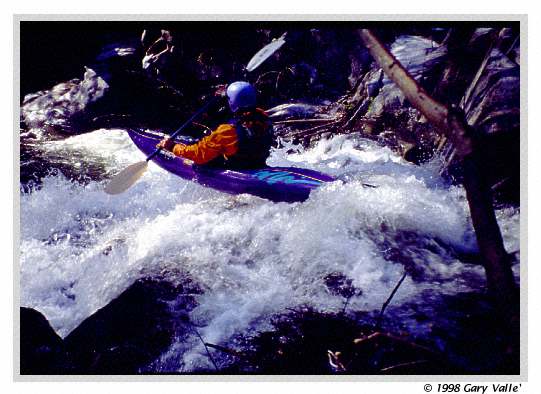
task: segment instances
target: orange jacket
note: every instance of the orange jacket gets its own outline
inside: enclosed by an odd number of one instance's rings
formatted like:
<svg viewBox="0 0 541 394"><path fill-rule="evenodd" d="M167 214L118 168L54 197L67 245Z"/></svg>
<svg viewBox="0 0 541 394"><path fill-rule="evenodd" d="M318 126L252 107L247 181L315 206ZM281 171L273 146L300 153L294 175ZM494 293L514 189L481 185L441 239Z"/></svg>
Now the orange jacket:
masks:
<svg viewBox="0 0 541 394"><path fill-rule="evenodd" d="M234 126L227 124L222 124L213 132L196 143L191 145L177 144L173 147L172 152L177 156L181 156L193 161L199 165L207 163L214 159L223 155L230 157L237 153L238 149L238 145L237 134Z"/></svg>
<svg viewBox="0 0 541 394"><path fill-rule="evenodd" d="M205 164L221 156L227 160L239 152L239 138L235 126L231 124L222 124L213 132L196 143L191 145L177 144L173 147L172 151L176 156L180 156L193 161L199 165ZM270 126L267 116L263 110L257 108L256 115L265 119L261 127L265 128Z"/></svg>

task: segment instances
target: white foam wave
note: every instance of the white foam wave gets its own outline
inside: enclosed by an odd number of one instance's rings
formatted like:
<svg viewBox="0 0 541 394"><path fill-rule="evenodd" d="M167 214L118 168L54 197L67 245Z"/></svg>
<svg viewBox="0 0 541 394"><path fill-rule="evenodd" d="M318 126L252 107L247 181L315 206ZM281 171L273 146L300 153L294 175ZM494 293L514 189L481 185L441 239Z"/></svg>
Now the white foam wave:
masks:
<svg viewBox="0 0 541 394"><path fill-rule="evenodd" d="M429 166L420 168L404 162L389 150L368 142L342 136L318 144L315 148L291 154L288 146L274 152L269 162L274 165L295 165L317 169L348 180L330 184L312 193L309 201L294 204L274 203L252 196L231 196L182 180L153 165L138 183L121 196L108 196L103 192L104 182L92 182L85 186L72 183L62 176L47 177L39 190L21 196L21 304L37 308L45 314L59 333L66 335L85 318L117 296L136 279L148 275L173 277L180 274L188 274L203 290L191 315L192 320L204 327L200 332L207 342L227 344L236 333L267 327L271 315L301 305L310 305L320 310L337 311L343 307L344 298L330 294L323 280L330 273L339 272L347 276L362 293L349 301L349 310L373 310L380 308L404 270L402 258L423 271L423 281L406 280L393 300L397 305L417 299L425 288L437 285L439 291L452 293L468 288L471 275L483 279L482 268L459 262L452 250L471 252L476 248L462 188L444 186ZM95 137L104 143L92 145L96 155L107 157L121 145L124 153L109 164L116 168L127 162L140 160L143 156L133 147L126 147L127 136L115 131L109 140L104 139L106 131L96 131L93 135L75 137L79 143L90 143ZM178 347L173 346L158 363L170 365L172 359L178 359L175 368L189 370L208 363L204 350L194 336L191 349L179 358ZM499 216L508 245L518 245L518 212L502 212ZM79 145L72 140L63 143L63 149ZM390 257L389 249L401 254L400 259ZM378 187L365 187L368 182Z"/></svg>

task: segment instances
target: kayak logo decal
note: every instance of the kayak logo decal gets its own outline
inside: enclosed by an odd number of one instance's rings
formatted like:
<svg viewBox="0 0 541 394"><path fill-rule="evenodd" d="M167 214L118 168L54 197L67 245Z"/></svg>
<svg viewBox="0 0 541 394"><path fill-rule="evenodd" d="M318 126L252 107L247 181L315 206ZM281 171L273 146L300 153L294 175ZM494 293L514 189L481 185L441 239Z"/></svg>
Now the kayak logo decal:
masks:
<svg viewBox="0 0 541 394"><path fill-rule="evenodd" d="M163 150L160 150L159 154L163 157L170 160L173 159L177 158L176 157L172 152L162 149Z"/></svg>
<svg viewBox="0 0 541 394"><path fill-rule="evenodd" d="M309 179L295 177L296 174L291 173L283 171L272 171L264 170L253 173L253 175L259 180L265 181L269 184L274 184L279 182L289 184L303 184L317 186L321 185L322 181L316 180L314 177L313 180Z"/></svg>

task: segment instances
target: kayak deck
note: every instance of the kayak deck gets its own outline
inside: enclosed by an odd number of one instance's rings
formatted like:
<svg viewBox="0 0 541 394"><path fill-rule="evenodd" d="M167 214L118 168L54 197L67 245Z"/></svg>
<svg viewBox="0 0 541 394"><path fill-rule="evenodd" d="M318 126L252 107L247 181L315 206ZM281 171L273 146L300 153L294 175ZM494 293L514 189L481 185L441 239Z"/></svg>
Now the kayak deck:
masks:
<svg viewBox="0 0 541 394"><path fill-rule="evenodd" d="M174 155L170 152L161 150L152 160L160 167L186 180L191 180L208 187L232 194L238 194L247 193L278 202L300 202L306 200L312 190L328 182L334 181L334 177L312 170L293 167L266 167L258 169L226 169L196 165L191 161ZM130 137L137 147L144 153L148 155L155 151L157 143L166 135L157 132L132 129L128 131ZM180 143L192 143L197 142L189 137L178 136L175 140Z"/></svg>

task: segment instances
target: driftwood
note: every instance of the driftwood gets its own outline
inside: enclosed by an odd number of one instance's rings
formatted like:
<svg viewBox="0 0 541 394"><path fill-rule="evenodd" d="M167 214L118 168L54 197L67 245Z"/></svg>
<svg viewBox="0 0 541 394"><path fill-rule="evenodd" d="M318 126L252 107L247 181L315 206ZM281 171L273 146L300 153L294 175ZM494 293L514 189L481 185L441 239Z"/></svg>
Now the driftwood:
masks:
<svg viewBox="0 0 541 394"><path fill-rule="evenodd" d="M420 350L434 355L439 355L431 349L427 347L412 342L400 337L379 331L377 331L365 337L354 339L353 343L356 347L378 340L385 340L398 343L405 345L414 349Z"/></svg>
<svg viewBox="0 0 541 394"><path fill-rule="evenodd" d="M336 119L334 118L327 118L329 119L321 118L316 118L312 119L293 119L278 121L273 121L273 124L294 124L301 123L299 124L306 123L308 124L313 123L327 123L336 121Z"/></svg>
<svg viewBox="0 0 541 394"><path fill-rule="evenodd" d="M464 114L453 108L449 109L444 105L433 99L414 79L395 57L390 53L369 29L360 29L359 35L376 61L388 76L403 92L412 105L416 108L431 122L452 142L456 149L456 153L461 160L465 170L464 183L473 223L487 278L488 289L506 316L516 318L517 294L517 289L511 269L509 256L505 250L500 230L495 217L490 190L481 174L472 130L465 120Z"/></svg>
<svg viewBox="0 0 541 394"><path fill-rule="evenodd" d="M340 352L334 352L328 349L327 353L329 365L336 371L339 372L347 372L347 368L344 364L342 360L342 353Z"/></svg>
<svg viewBox="0 0 541 394"><path fill-rule="evenodd" d="M341 122L338 120L322 125L319 125L308 129L290 133L287 135L290 137L306 137L310 136L310 137L323 133L330 131L333 128L341 124Z"/></svg>
<svg viewBox="0 0 541 394"><path fill-rule="evenodd" d="M381 373L395 372L398 370L430 363L430 367L435 367L439 370L444 370L450 366L443 355L429 348L403 338L399 337L380 331L376 331L369 335L353 340L352 347L348 352L332 351L328 349L327 354L329 364L336 372L347 373L357 373L366 368L366 363L376 352L381 351L385 352L391 357L387 361L388 365L383 365L375 371Z"/></svg>
<svg viewBox="0 0 541 394"><path fill-rule="evenodd" d="M381 369L380 372L388 372L401 368L419 365L420 364L425 364L430 362L430 360L418 360L416 361L402 363Z"/></svg>

